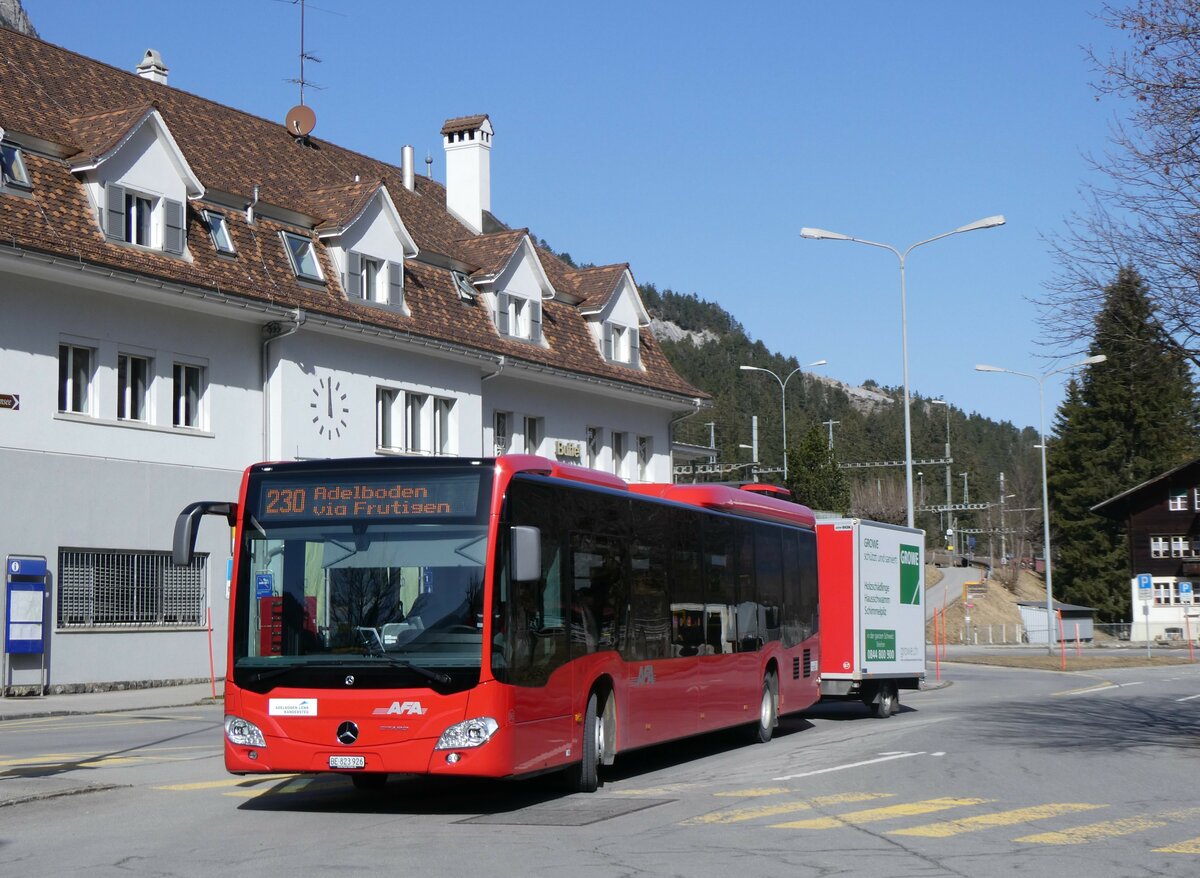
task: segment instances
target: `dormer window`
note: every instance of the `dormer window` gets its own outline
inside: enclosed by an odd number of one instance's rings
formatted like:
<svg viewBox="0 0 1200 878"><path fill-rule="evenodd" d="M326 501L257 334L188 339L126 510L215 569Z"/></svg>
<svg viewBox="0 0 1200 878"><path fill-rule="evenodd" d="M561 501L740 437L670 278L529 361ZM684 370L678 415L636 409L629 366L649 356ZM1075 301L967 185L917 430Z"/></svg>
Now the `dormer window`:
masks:
<svg viewBox="0 0 1200 878"><path fill-rule="evenodd" d="M161 249L169 253L183 254L185 241L184 222L184 206L182 202L141 192L117 184L107 184L105 188L105 207L104 228L108 239L148 248Z"/></svg>
<svg viewBox="0 0 1200 878"><path fill-rule="evenodd" d="M21 150L13 144L3 143L0 147L0 180L5 188L11 186L16 188L27 189L32 188Z"/></svg>
<svg viewBox="0 0 1200 878"><path fill-rule="evenodd" d="M287 232L280 232L289 258L292 269L299 279L321 283L324 282L314 245L310 238Z"/></svg>
<svg viewBox="0 0 1200 878"><path fill-rule="evenodd" d="M232 255L236 252L229 232L226 217L222 214L215 211L205 209L202 213L212 241L217 251L223 254Z"/></svg>
<svg viewBox="0 0 1200 878"><path fill-rule="evenodd" d="M346 253L346 270L343 282L347 297L351 299L360 299L378 304L401 306L403 302L403 267L400 263L377 258L353 251Z"/></svg>
<svg viewBox="0 0 1200 878"><path fill-rule="evenodd" d="M499 293L497 297L497 328L502 336L539 343L542 338L542 307L540 301L508 293Z"/></svg>
<svg viewBox="0 0 1200 878"><path fill-rule="evenodd" d="M452 271L452 275L455 285L456 290L460 298L465 301L473 301L478 293L478 289L474 288L470 281L464 273L457 271Z"/></svg>
<svg viewBox="0 0 1200 878"><path fill-rule="evenodd" d="M614 323L606 322L603 327L604 339L604 357L607 361L636 367L640 365L639 333L636 327L629 327Z"/></svg>

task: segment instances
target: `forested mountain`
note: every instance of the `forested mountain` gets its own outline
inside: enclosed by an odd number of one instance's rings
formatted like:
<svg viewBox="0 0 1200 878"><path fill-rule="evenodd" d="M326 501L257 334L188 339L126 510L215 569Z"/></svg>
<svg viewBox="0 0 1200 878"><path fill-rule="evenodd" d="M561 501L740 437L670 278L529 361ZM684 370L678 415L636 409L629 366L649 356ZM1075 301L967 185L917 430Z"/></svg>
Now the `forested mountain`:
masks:
<svg viewBox="0 0 1200 878"><path fill-rule="evenodd" d="M719 464L751 463L751 451L738 446L751 444L751 416L758 415L760 465L775 468L782 464L781 396L779 383L769 375L739 369L744 364L769 369L785 380L800 364L794 357L772 351L748 336L740 322L716 303L645 284L639 290L653 318L656 336L667 357L684 378L713 396L712 407L676 425L675 441L704 446L715 443ZM1035 428L1019 428L914 395L911 416L914 460L943 460L949 416L953 503L963 503L964 482L972 503L1000 503L1000 473L1005 474L1007 527L1036 533L1040 525L1040 469ZM854 388L805 368L786 383L788 446L797 447L815 424L828 441L829 421L833 421L833 451L840 464L904 460L902 388L868 384L867 388ZM877 518L903 519L903 466L848 469L852 499L849 512ZM918 507L943 505L946 495L946 466L940 463L914 466L914 490ZM964 527L989 527L988 516L999 525L999 505L963 518ZM937 512L920 514L917 524L927 529L934 544L934 534L946 525ZM703 479L736 479L751 469L747 466L728 475L699 476ZM685 332L670 331L656 322L660 320ZM988 552L987 538L980 538L979 551ZM781 474L763 476L763 480L781 481ZM1005 548L1020 551L1009 538Z"/></svg>

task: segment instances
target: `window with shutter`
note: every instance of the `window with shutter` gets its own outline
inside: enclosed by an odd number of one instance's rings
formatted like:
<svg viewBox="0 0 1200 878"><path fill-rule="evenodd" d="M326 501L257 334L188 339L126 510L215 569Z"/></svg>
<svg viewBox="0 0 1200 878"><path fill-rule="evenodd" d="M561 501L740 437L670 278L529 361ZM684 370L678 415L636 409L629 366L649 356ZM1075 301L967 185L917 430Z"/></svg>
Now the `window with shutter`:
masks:
<svg viewBox="0 0 1200 878"><path fill-rule="evenodd" d="M164 227L163 249L171 253L180 254L184 252L186 239L184 222L185 216L184 203L168 199L163 199L162 203Z"/></svg>
<svg viewBox="0 0 1200 878"><path fill-rule="evenodd" d="M107 237L117 240L126 240L125 233L125 188L114 184L110 184L105 187L105 216L104 229Z"/></svg>
<svg viewBox="0 0 1200 878"><path fill-rule="evenodd" d="M350 251L347 254L343 285L347 297L353 299L363 297L362 281L361 258L357 252Z"/></svg>
<svg viewBox="0 0 1200 878"><path fill-rule="evenodd" d="M394 306L401 306L403 303L403 265L396 262L388 262L388 293L387 304Z"/></svg>

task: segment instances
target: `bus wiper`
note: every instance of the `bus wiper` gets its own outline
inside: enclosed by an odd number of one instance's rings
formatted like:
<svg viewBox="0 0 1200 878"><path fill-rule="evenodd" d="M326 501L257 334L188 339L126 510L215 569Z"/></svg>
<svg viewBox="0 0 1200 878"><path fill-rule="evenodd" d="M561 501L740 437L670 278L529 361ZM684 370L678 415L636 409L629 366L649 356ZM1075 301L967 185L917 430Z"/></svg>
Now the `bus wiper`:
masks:
<svg viewBox="0 0 1200 878"><path fill-rule="evenodd" d="M259 683L285 674L298 669L319 666L337 666L341 662L333 661L327 661L325 662L307 662L300 664L290 664L278 667L264 669L251 674L251 682Z"/></svg>
<svg viewBox="0 0 1200 878"><path fill-rule="evenodd" d="M400 658L388 654L382 645L369 641L365 646L366 655L381 659L391 666L413 671L423 678L440 685L449 685L452 681L449 675L422 667Z"/></svg>

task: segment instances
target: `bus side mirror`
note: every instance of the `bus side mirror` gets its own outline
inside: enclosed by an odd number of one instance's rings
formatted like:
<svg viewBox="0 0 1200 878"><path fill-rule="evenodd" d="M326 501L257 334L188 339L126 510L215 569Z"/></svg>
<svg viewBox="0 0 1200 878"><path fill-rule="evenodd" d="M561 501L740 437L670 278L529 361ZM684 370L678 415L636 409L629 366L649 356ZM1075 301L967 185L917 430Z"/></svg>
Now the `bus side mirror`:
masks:
<svg viewBox="0 0 1200 878"><path fill-rule="evenodd" d="M194 555L197 530L200 518L207 514L224 515L231 527L236 524L237 504L223 501L200 501L187 505L177 518L174 531L172 555L173 564L180 566L190 565Z"/></svg>
<svg viewBox="0 0 1200 878"><path fill-rule="evenodd" d="M539 528L529 526L512 526L510 530L510 575L513 581L534 581L541 579L541 537Z"/></svg>

